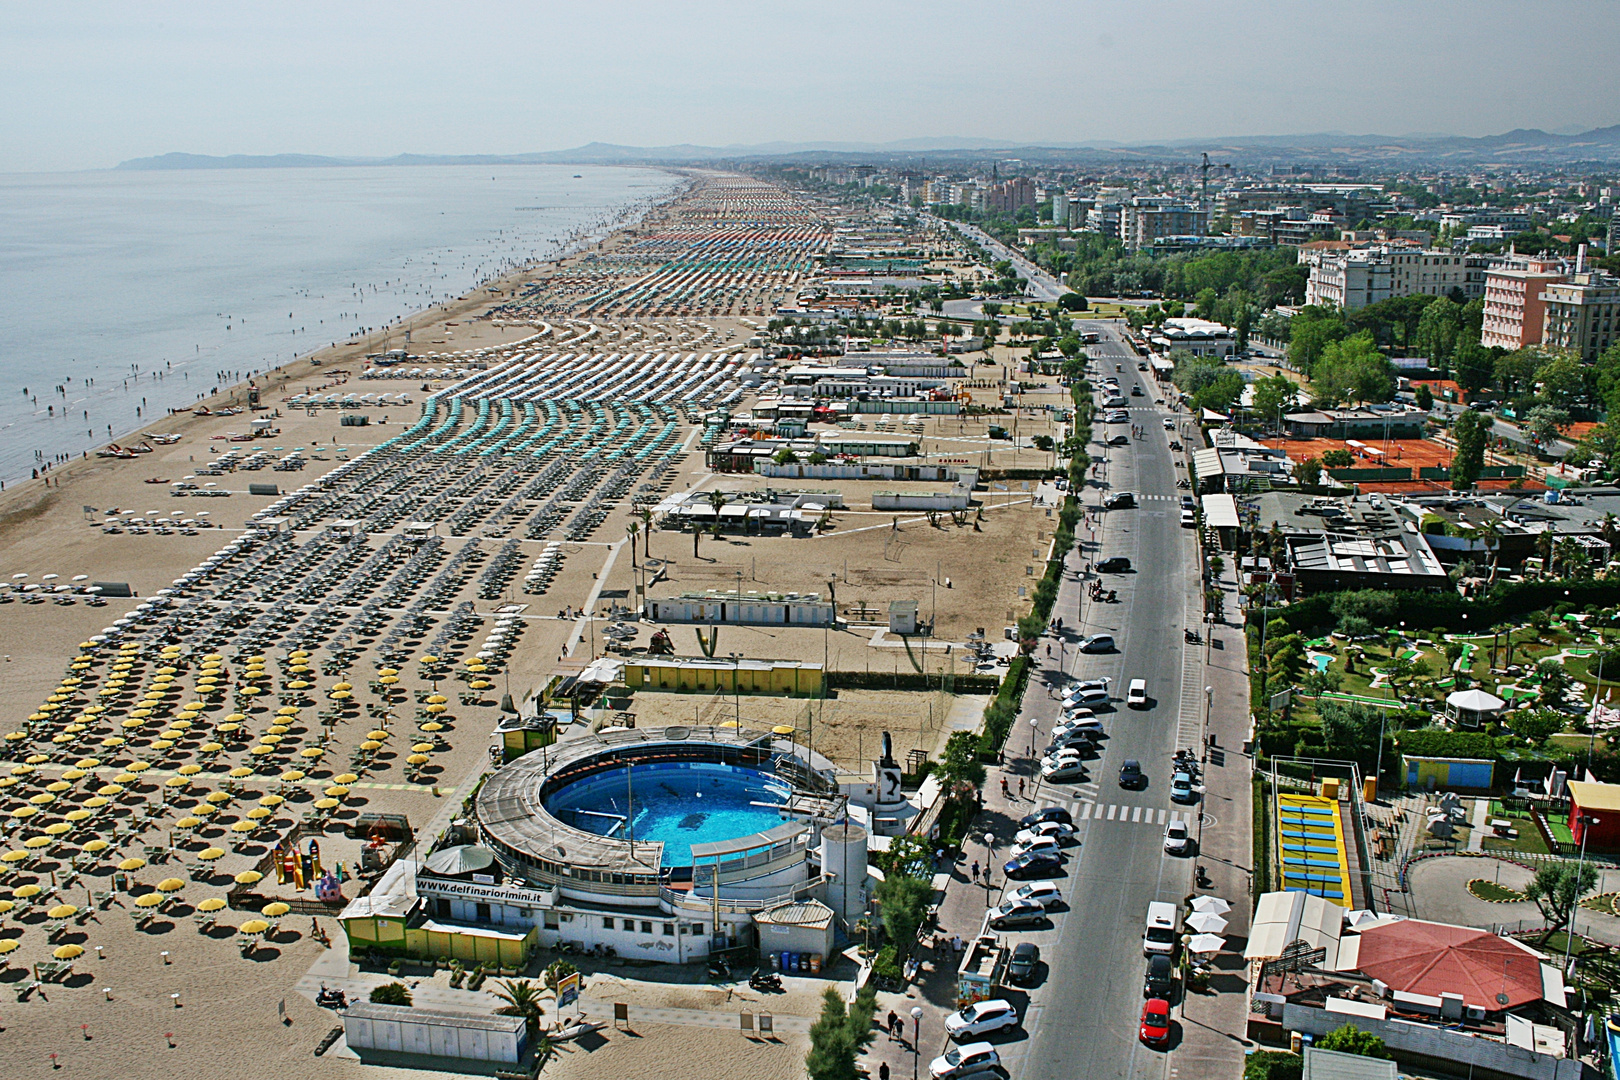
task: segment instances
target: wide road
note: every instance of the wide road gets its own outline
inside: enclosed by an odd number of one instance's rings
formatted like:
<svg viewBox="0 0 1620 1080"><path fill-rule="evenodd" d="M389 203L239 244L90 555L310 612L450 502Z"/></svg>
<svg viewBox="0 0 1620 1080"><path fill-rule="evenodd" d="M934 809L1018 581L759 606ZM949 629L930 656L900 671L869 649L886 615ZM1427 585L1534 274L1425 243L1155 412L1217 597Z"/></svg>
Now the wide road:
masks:
<svg viewBox="0 0 1620 1080"><path fill-rule="evenodd" d="M1194 530L1180 527L1179 491L1164 418L1172 413L1154 404L1156 388L1111 325L1099 323L1104 343L1087 351L1096 359L1093 383L1116 374L1126 394L1140 384L1145 396L1130 398L1131 424L1095 424L1099 441L1140 426L1143 434L1128 446L1106 448L1106 464L1088 484L1081 500L1102 520L1093 544L1084 526L1054 613L1064 621L1066 673L1057 671L1057 656L1028 688L1025 711L1039 722L1038 749L1060 705L1053 695L1074 678L1110 677L1114 703L1103 715L1110 736L1086 783L1039 789L1033 805L1057 803L1073 807L1081 842L1061 880L1068 910L1056 913L1052 929L1030 933L1049 967L1046 979L1031 995L1028 1041L1009 1062L1014 1078L1049 1080L1170 1077L1179 1026L1169 1051L1148 1049L1137 1038L1145 965L1141 942L1146 905L1153 900L1178 902L1192 891L1193 859L1165 855L1161 841L1165 821L1198 812L1168 799L1173 751L1198 739L1202 707L1197 648L1184 648L1183 632L1196 573ZM1132 559L1132 573L1100 575L1105 587L1118 590L1118 604L1085 600L1087 564L1116 554ZM1076 624L1086 632L1112 633L1119 650L1111 654L1076 654ZM1116 783L1121 762L1138 759L1149 781L1145 789L1127 792ZM1132 678L1146 679L1150 707L1132 711L1122 701ZM1102 512L1095 510L1107 493L1135 491L1138 508ZM1031 737L1027 715L1009 743L1009 752L1025 753ZM1093 461L1103 462L1104 446L1093 445ZM1045 642L1036 651L1045 664Z"/></svg>
<svg viewBox="0 0 1620 1080"><path fill-rule="evenodd" d="M1053 301L1069 290L1050 274L1029 260L1021 253L1003 244L977 226L963 222L955 222L956 226L967 236L972 238L994 256L1011 262L1020 275L1029 281L1029 296L1038 301Z"/></svg>

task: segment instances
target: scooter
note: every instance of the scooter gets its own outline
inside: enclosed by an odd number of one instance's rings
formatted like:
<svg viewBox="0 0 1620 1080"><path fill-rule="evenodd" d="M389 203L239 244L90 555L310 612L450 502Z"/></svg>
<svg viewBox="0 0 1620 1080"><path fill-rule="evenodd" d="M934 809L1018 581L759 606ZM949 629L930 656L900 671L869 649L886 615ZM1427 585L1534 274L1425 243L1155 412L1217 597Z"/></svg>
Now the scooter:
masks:
<svg viewBox="0 0 1620 1080"><path fill-rule="evenodd" d="M1201 635L1196 631L1189 628L1184 630L1184 640L1188 643L1197 643L1201 642Z"/></svg>
<svg viewBox="0 0 1620 1080"><path fill-rule="evenodd" d="M711 978L723 981L730 981L733 977L729 964L722 958L708 963L708 973Z"/></svg>
<svg viewBox="0 0 1620 1080"><path fill-rule="evenodd" d="M749 977L749 987L757 991L765 991L780 992L783 988L781 977L775 973L757 970Z"/></svg>
<svg viewBox="0 0 1620 1080"><path fill-rule="evenodd" d="M1180 489L1190 489L1190 484L1188 480L1184 479L1178 479L1176 486Z"/></svg>
<svg viewBox="0 0 1620 1080"><path fill-rule="evenodd" d="M317 995L316 1002L317 1006L341 1010L347 1007L346 993L340 989L332 989L322 986Z"/></svg>
<svg viewBox="0 0 1620 1080"><path fill-rule="evenodd" d="M1210 888L1212 885L1212 881L1207 874L1205 868L1202 864L1197 864L1195 868L1195 875L1197 887L1202 888Z"/></svg>

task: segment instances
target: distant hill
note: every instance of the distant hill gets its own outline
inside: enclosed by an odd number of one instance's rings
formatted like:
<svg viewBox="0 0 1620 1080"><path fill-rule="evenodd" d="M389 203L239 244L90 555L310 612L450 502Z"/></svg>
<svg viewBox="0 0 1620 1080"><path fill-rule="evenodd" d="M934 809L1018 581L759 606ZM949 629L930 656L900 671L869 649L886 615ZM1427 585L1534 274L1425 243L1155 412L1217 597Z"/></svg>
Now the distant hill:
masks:
<svg viewBox="0 0 1620 1080"><path fill-rule="evenodd" d="M707 162L855 160L899 164L983 160L987 157L1044 163L1123 160L1184 161L1204 152L1247 165L1296 162L1434 163L1610 161L1620 159L1620 124L1570 135L1528 128L1477 138L1425 133L1396 136L1325 133L1184 140L1153 144L1106 141L1032 144L959 137L916 138L884 143L842 142L793 143L788 142L712 147L683 144L659 147L635 147L593 142L573 149L509 155L455 155L401 154L389 157L353 157L295 154L211 156L176 152L121 162L118 170L220 169L354 166L532 164L695 164Z"/></svg>

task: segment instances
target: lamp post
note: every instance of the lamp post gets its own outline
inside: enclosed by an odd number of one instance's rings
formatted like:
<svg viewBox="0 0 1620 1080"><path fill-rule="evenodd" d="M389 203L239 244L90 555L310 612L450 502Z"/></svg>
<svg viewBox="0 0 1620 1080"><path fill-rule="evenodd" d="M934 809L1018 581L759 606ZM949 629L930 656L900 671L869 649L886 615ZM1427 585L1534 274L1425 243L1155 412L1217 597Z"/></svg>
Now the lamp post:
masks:
<svg viewBox="0 0 1620 1080"><path fill-rule="evenodd" d="M984 873L982 877L982 882L985 888L985 907L990 908L990 899L992 888L991 882L993 861L993 852L996 838L993 833L985 832L983 839L986 849L986 860Z"/></svg>
<svg viewBox="0 0 1620 1080"><path fill-rule="evenodd" d="M1201 759L1207 759L1207 750L1209 743L1209 727L1211 718L1213 686L1205 686L1204 691L1206 702L1203 730L1203 740L1204 746L1201 751Z"/></svg>
<svg viewBox="0 0 1620 1080"><path fill-rule="evenodd" d="M1582 813L1577 819L1582 826L1582 834L1576 881L1578 886L1584 866L1584 859L1589 829L1601 821L1598 817ZM1569 971L1573 938L1575 915L1579 908L1579 896L1577 895L1572 905L1566 932L1566 949L1564 971L1566 978Z"/></svg>
<svg viewBox="0 0 1620 1080"><path fill-rule="evenodd" d="M917 1080L918 1072L918 1064L920 1053L920 1022L924 1012L919 1006L915 1006L909 1011L914 1023L913 1053L914 1061L913 1080Z"/></svg>
<svg viewBox="0 0 1620 1080"><path fill-rule="evenodd" d="M733 683L734 693L734 719L737 725L737 729L740 734L740 665L741 653L732 652L728 654L733 663L734 673Z"/></svg>

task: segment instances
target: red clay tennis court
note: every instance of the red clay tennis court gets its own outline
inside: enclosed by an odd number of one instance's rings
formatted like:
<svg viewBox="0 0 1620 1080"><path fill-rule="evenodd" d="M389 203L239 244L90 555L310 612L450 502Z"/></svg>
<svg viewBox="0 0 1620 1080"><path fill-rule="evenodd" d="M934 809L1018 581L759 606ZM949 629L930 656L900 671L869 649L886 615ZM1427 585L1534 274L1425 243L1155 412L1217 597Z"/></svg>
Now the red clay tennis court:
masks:
<svg viewBox="0 0 1620 1080"><path fill-rule="evenodd" d="M1348 450L1354 458L1351 468L1408 468L1413 471L1411 480L1358 482L1358 489L1365 493L1436 493L1450 491L1450 484L1444 481L1419 479L1419 471L1426 468L1449 467L1452 455L1451 447L1427 439L1345 440L1318 438L1276 438L1263 441L1266 446L1281 449L1294 462L1313 457L1319 459L1327 452L1338 449ZM1478 491L1508 490L1514 482L1510 480L1481 480L1475 485ZM1530 491L1544 490L1546 484L1526 476L1519 489Z"/></svg>

